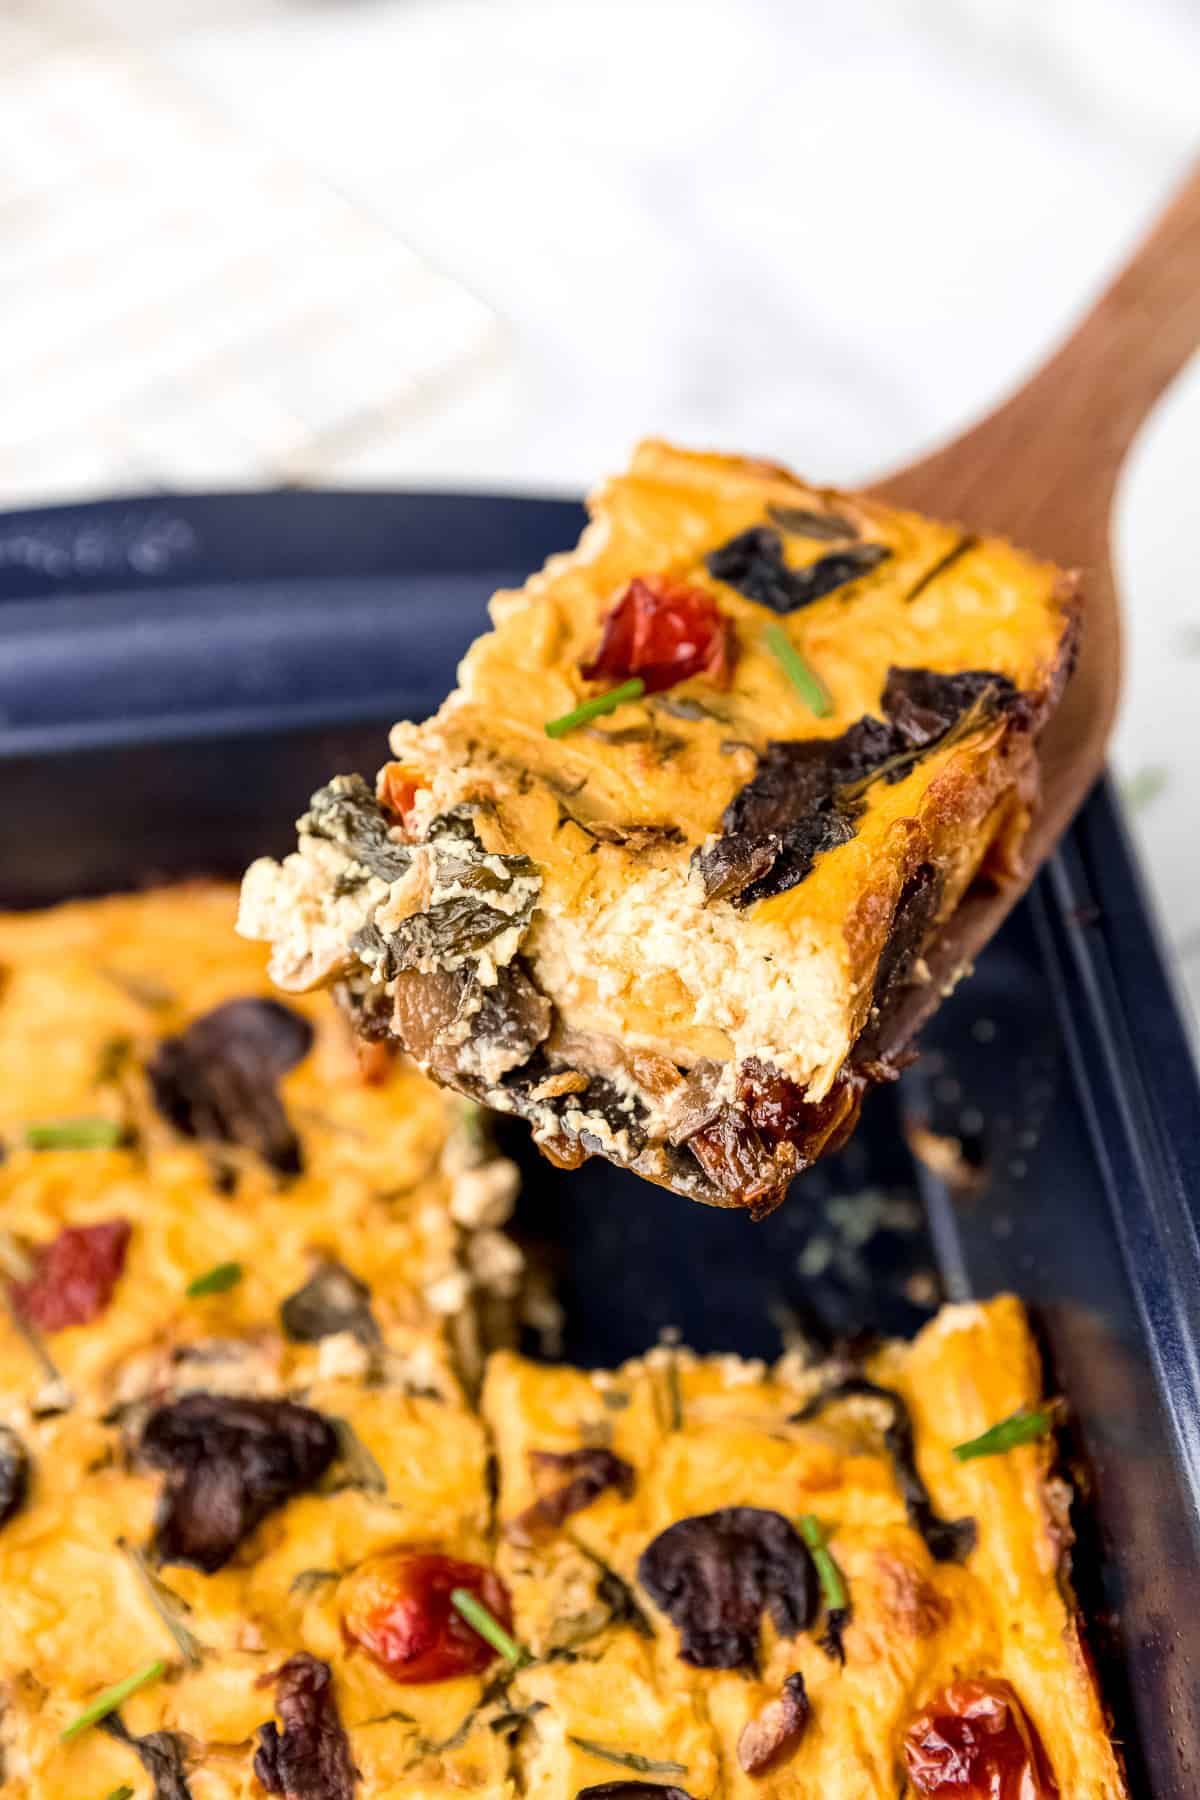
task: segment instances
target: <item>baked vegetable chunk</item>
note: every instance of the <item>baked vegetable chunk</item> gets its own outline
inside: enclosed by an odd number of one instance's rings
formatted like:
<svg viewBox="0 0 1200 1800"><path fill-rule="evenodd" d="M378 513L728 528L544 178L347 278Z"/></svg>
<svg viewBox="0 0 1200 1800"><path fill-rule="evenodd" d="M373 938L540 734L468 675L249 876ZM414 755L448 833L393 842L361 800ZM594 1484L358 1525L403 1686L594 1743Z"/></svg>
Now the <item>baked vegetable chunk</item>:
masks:
<svg viewBox="0 0 1200 1800"><path fill-rule="evenodd" d="M272 945L271 973L285 992L335 984L365 1037L395 1037L436 1080L530 1121L544 1153L567 1167L597 1153L700 1201L769 1211L796 1173L849 1135L868 1084L889 1075L887 1022L913 983L930 980L925 956L973 883L1011 878L1037 796L1036 738L1069 672L1076 609L1068 580L1010 547L855 496L810 488L780 468L649 444L596 497L580 547L492 603L493 628L465 656L456 689L429 723L397 725L376 784L343 774L312 796L294 856L254 864L244 882L239 929Z"/></svg>
<svg viewBox="0 0 1200 1800"><path fill-rule="evenodd" d="M860 1366L803 1367L791 1357L774 1367L662 1347L610 1374L543 1366L503 1352L490 1361L482 1408L500 1459L496 1567L512 1596L514 1632L536 1660L513 1675L509 1701L527 1720L515 1746L525 1793L559 1797L592 1792L632 1795L638 1781L668 1785L700 1800L817 1800L953 1793L962 1800L1116 1800L1126 1792L1068 1596L1068 1491L1054 1475L1050 1414L1041 1413L1038 1359L1019 1302L1009 1297L946 1309L910 1344L888 1344ZM530 1506L561 1489L561 1473L548 1460L586 1449L619 1459L627 1474L560 1523L530 1530ZM960 1460L954 1450L1012 1415L1040 1419L1040 1435L1010 1429L1007 1449Z"/></svg>

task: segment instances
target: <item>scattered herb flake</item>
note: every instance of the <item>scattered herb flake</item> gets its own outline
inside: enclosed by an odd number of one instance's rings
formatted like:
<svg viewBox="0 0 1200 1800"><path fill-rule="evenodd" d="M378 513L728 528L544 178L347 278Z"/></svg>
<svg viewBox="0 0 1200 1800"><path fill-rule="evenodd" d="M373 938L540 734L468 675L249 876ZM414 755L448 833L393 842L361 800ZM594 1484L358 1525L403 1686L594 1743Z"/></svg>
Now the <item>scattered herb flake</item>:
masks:
<svg viewBox="0 0 1200 1800"><path fill-rule="evenodd" d="M1047 1435L1053 1428L1053 1411L1050 1407L1036 1409L1023 1407L974 1438L953 1447L953 1454L959 1462L1004 1453L1015 1447L1033 1442Z"/></svg>
<svg viewBox="0 0 1200 1800"><path fill-rule="evenodd" d="M592 1756L630 1769L638 1773L672 1775L687 1773L687 1766L671 1761L653 1759L638 1753L625 1751L568 1733L568 1741Z"/></svg>
<svg viewBox="0 0 1200 1800"><path fill-rule="evenodd" d="M860 534L855 524L841 515L830 512L820 512L804 507L784 505L770 502L767 509L769 520L785 532L820 541L856 540Z"/></svg>
<svg viewBox="0 0 1200 1800"><path fill-rule="evenodd" d="M106 1800L133 1800L135 1790L127 1784L121 1784L106 1795Z"/></svg>
<svg viewBox="0 0 1200 1800"><path fill-rule="evenodd" d="M452 1590L450 1596L451 1604L468 1625L515 1668L526 1666L533 1660L531 1654L505 1630L486 1607L467 1589L459 1587Z"/></svg>
<svg viewBox="0 0 1200 1800"><path fill-rule="evenodd" d="M620 706L641 697L645 690L645 682L639 677L634 677L605 693L595 696L558 718L547 722L544 727L546 735L552 738L560 738L595 718L614 711Z"/></svg>
<svg viewBox="0 0 1200 1800"><path fill-rule="evenodd" d="M69 1725L60 1734L60 1741L65 1743L74 1739L112 1713L133 1694L165 1674L167 1665L160 1659L156 1659L135 1673L106 1689Z"/></svg>
<svg viewBox="0 0 1200 1800"><path fill-rule="evenodd" d="M186 1287L186 1297L193 1298L222 1294L229 1291L241 1281L243 1274L243 1265L236 1261L228 1261L216 1265L194 1279Z"/></svg>
<svg viewBox="0 0 1200 1800"><path fill-rule="evenodd" d="M93 1089L118 1083L133 1054L133 1040L127 1036L116 1036L105 1041L100 1047L92 1080Z"/></svg>
<svg viewBox="0 0 1200 1800"><path fill-rule="evenodd" d="M337 1569L310 1568L299 1571L289 1585L288 1593L309 1595L323 1585L341 1578L342 1571Z"/></svg>
<svg viewBox="0 0 1200 1800"><path fill-rule="evenodd" d="M330 1415L328 1421L336 1434L337 1452L324 1492L337 1492L350 1489L377 1494L386 1494L388 1488L387 1477L379 1463L349 1421L342 1416Z"/></svg>
<svg viewBox="0 0 1200 1800"><path fill-rule="evenodd" d="M82 1116L60 1120L27 1124L24 1130L25 1145L34 1150L73 1149L105 1149L119 1147L125 1138L125 1129L121 1123L103 1116Z"/></svg>
<svg viewBox="0 0 1200 1800"><path fill-rule="evenodd" d="M792 683L815 716L826 717L832 712L832 700L825 685L793 644L782 627L772 623L764 630L764 641Z"/></svg>
<svg viewBox="0 0 1200 1800"><path fill-rule="evenodd" d="M174 1641L187 1665L193 1668L199 1667L203 1658L203 1648L183 1622L181 1614L188 1609L186 1602L159 1578L149 1565L141 1550L120 1537L117 1546L129 1560L154 1610Z"/></svg>
<svg viewBox="0 0 1200 1800"><path fill-rule="evenodd" d="M965 534L957 540L955 544L921 575L905 595L905 604L910 604L916 599L934 582L977 546L979 540L972 534Z"/></svg>
<svg viewBox="0 0 1200 1800"><path fill-rule="evenodd" d="M104 966L98 972L114 986L149 1011L161 1012L171 1009L176 1003L176 995L155 977Z"/></svg>

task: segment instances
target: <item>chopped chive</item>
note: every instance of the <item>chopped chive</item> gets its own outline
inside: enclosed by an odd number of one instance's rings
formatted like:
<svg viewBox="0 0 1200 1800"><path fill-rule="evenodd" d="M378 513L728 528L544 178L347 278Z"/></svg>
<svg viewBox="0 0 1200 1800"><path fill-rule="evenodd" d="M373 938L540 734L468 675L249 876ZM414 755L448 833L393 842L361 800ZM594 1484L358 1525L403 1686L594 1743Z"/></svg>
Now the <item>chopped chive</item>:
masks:
<svg viewBox="0 0 1200 1800"><path fill-rule="evenodd" d="M1032 1409L1023 1407L991 1427L975 1438L953 1447L953 1454L958 1461L963 1462L981 1457L1004 1453L1015 1447L1030 1443L1048 1434L1053 1427L1053 1413L1051 1408Z"/></svg>
<svg viewBox="0 0 1200 1800"><path fill-rule="evenodd" d="M681 1775L687 1773L687 1766L670 1761L652 1759L637 1752L628 1752L568 1733L568 1741L593 1756L643 1774ZM621 1787L626 1784L614 1784Z"/></svg>
<svg viewBox="0 0 1200 1800"><path fill-rule="evenodd" d="M466 1622L474 1630L515 1668L523 1667L533 1660L529 1652L514 1639L499 1623L485 1606L468 1590L459 1587L451 1591L450 1600L455 1609Z"/></svg>
<svg viewBox="0 0 1200 1800"><path fill-rule="evenodd" d="M106 1796L106 1800L133 1800L134 1790L127 1784L121 1784Z"/></svg>
<svg viewBox="0 0 1200 1800"><path fill-rule="evenodd" d="M116 1148L121 1144L125 1135L125 1128L121 1123L102 1116L83 1116L74 1118L25 1125L24 1134L26 1145L33 1150Z"/></svg>
<svg viewBox="0 0 1200 1800"><path fill-rule="evenodd" d="M764 641L810 709L818 717L828 716L832 710L832 699L822 680L803 658L781 626L773 623L764 629Z"/></svg>
<svg viewBox="0 0 1200 1800"><path fill-rule="evenodd" d="M243 1267L239 1262L231 1261L218 1264L192 1280L186 1288L186 1297L192 1298L224 1293L230 1290L242 1279Z"/></svg>
<svg viewBox="0 0 1200 1800"><path fill-rule="evenodd" d="M166 1663L156 1659L139 1671L105 1690L68 1726L60 1734L60 1742L70 1741L106 1717L120 1706L136 1691L161 1677L166 1671Z"/></svg>
<svg viewBox="0 0 1200 1800"><path fill-rule="evenodd" d="M634 677L614 689L585 701L569 712L556 719L546 722L544 728L547 735L553 738L561 737L595 718L616 710L620 705L638 698L645 692L645 684L641 677Z"/></svg>
<svg viewBox="0 0 1200 1800"><path fill-rule="evenodd" d="M815 1514L805 1514L799 1518L800 1533L812 1556L824 1601L829 1612L847 1609L849 1603L847 1589L842 1575L828 1548L824 1531Z"/></svg>

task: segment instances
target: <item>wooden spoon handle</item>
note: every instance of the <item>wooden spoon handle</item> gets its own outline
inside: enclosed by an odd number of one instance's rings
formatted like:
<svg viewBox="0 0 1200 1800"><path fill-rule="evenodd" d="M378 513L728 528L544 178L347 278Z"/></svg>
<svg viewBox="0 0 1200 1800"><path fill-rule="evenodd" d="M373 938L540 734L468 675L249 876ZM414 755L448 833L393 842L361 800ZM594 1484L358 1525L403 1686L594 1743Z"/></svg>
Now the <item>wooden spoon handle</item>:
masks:
<svg viewBox="0 0 1200 1800"><path fill-rule="evenodd" d="M1200 169L1198 165L1152 231L1066 342L1018 393L952 444L882 482L876 489L884 497L958 519L973 527L1006 533L1025 546L1069 565L1091 569L1105 560L1112 493L1124 455L1150 407L1200 344Z"/></svg>

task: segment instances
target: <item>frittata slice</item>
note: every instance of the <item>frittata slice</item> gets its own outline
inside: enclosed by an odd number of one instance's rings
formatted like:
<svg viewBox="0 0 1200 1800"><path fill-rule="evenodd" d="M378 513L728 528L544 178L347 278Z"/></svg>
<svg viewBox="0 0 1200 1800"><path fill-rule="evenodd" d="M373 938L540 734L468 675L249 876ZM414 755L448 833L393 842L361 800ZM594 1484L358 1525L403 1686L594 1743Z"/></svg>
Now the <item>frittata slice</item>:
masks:
<svg viewBox="0 0 1200 1800"><path fill-rule="evenodd" d="M426 725L397 724L376 787L344 775L312 797L295 856L254 864L245 880L239 928L272 944L272 975L286 991L338 983L365 1036L396 1036L437 1080L530 1120L544 1152L567 1167L598 1153L697 1200L769 1210L794 1174L851 1131L867 1084L888 1075L885 1022L909 983L929 979L923 956L974 881L1010 877L1037 797L1036 739L1069 671L1077 608L1065 576L1007 546L857 496L813 489L777 467L650 444L596 496L580 547L492 604L493 629L469 650L455 691Z"/></svg>
<svg viewBox="0 0 1200 1800"><path fill-rule="evenodd" d="M500 1464L497 1567L511 1590L516 1632L539 1659L512 1682L513 1703L528 1713L517 1747L527 1792L555 1800L620 1778L670 1785L697 1799L894 1800L897 1792L1117 1800L1126 1790L1065 1587L1068 1491L1051 1473L1054 1454L1035 1350L1019 1302L1005 1296L987 1304L949 1307L910 1344L887 1345L864 1364L803 1368L789 1357L773 1372L762 1365L663 1348L609 1375L538 1365L504 1353L491 1359L482 1404ZM996 1453L959 1461L953 1448L1014 1417Z"/></svg>

